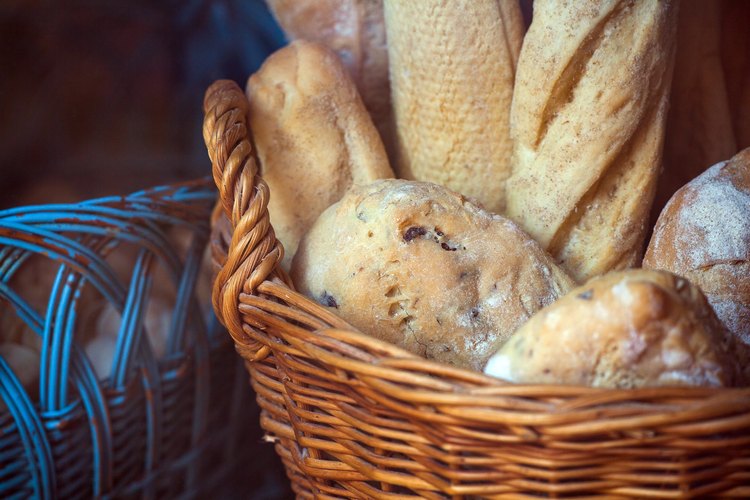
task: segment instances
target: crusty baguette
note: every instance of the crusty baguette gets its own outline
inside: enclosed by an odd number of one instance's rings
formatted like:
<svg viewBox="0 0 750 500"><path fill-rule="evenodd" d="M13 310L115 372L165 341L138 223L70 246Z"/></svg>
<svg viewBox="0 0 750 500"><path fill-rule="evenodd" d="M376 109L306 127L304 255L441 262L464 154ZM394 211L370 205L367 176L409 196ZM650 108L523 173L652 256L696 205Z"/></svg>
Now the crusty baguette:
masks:
<svg viewBox="0 0 750 500"><path fill-rule="evenodd" d="M595 278L568 293L553 304L539 311L490 359L484 371L488 374L518 383L587 385L597 387L624 388L671 385L731 386L737 383L737 366L729 354L734 340L726 333L700 290L685 279L667 272L633 269Z"/></svg>
<svg viewBox="0 0 750 500"><path fill-rule="evenodd" d="M384 0L392 97L397 136L395 169L399 177L439 183L474 199L490 211L501 212L505 204L505 182L510 172L511 145L509 135L509 112L515 75L515 67L523 36L523 20L517 0L456 0L449 2L438 0Z"/></svg>
<svg viewBox="0 0 750 500"><path fill-rule="evenodd" d="M514 142L514 165L507 192L508 214L534 237L579 281L615 269L623 269L637 264L641 254L660 164L665 122L673 64L677 1L641 0L582 1L570 2L539 0L534 5L534 18L525 39L518 65L511 117L511 132Z"/></svg>
<svg viewBox="0 0 750 500"><path fill-rule="evenodd" d="M267 4L289 40L302 39L321 42L336 52L349 72L387 147L392 137L390 91L388 75L388 62L383 14L383 0L266 0Z"/></svg>
<svg viewBox="0 0 750 500"><path fill-rule="evenodd" d="M658 181L656 198L652 209L653 221L675 192L712 165L734 155L737 150L720 51L722 3L717 1L683 0L680 7L677 35L677 45L664 148L664 167Z"/></svg>
<svg viewBox="0 0 750 500"><path fill-rule="evenodd" d="M323 210L336 201L354 184L365 184L377 179L393 176L382 142L351 80L339 59L333 52L321 44L299 40L274 53L248 81L249 123L262 174L270 189L269 214L277 236L285 248L284 266L288 267L301 237Z"/></svg>
<svg viewBox="0 0 750 500"><path fill-rule="evenodd" d="M644 267L663 269L682 275L699 286L727 329L746 345L750 347L750 147L729 160L715 165L678 191L669 202L659 218L643 262Z"/></svg>

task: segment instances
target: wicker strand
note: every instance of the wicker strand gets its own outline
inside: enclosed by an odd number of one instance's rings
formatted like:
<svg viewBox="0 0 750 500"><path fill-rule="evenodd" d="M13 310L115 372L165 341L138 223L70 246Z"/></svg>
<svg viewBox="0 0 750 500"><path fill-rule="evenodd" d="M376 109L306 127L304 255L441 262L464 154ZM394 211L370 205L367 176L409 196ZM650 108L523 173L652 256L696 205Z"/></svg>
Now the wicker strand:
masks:
<svg viewBox="0 0 750 500"><path fill-rule="evenodd" d="M205 116L203 130L204 138L212 164L213 177L219 191L220 204L231 225L232 235L224 262L216 278L212 295L213 305L221 322L229 331L237 345L238 352L247 359L260 360L270 352L268 348L245 334L239 306L240 293L251 293L264 281L273 275L276 267L283 257L283 248L276 238L270 223L268 212L269 191L267 185L260 177L249 139L247 122L248 104L242 92L233 81L222 80L214 83L206 92L204 103Z"/></svg>

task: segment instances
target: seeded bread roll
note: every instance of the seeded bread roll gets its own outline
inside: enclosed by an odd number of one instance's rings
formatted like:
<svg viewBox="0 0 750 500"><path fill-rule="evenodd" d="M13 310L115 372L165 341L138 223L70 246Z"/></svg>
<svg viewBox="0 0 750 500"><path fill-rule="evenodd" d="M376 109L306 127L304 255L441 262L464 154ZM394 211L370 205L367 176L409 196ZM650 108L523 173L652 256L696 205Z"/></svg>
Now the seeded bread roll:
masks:
<svg viewBox="0 0 750 500"><path fill-rule="evenodd" d="M720 50L722 2L692 0L682 2L680 6L675 64L666 129L664 152L664 168L659 178L656 197L652 211L654 221L674 193L713 164L731 157L737 150Z"/></svg>
<svg viewBox="0 0 750 500"><path fill-rule="evenodd" d="M637 269L612 273L591 280L533 316L488 362L484 373L518 383L543 384L566 384L616 388L674 385L730 386L735 382L735 366L727 354L732 339L724 330L700 290L683 278L666 272Z"/></svg>
<svg viewBox="0 0 750 500"><path fill-rule="evenodd" d="M552 0L537 0L534 4L534 18L525 38L518 65L511 117L511 134L514 141L514 168L507 187L507 214L537 240L579 282L610 270L631 267L640 263L650 209L660 168L664 129L673 64L677 1L661 0L626 0L561 2Z"/></svg>
<svg viewBox="0 0 750 500"><path fill-rule="evenodd" d="M721 321L745 345L750 346L750 149L746 149L728 161L717 164L679 190L668 203L658 220L644 259L644 267L667 270L686 277L701 288Z"/></svg>
<svg viewBox="0 0 750 500"><path fill-rule="evenodd" d="M434 184L400 180L384 180L353 190L324 212L302 241L292 267L292 279L300 291L335 310L338 315L362 331L428 358L458 366L480 370L489 355L537 310L551 303L573 286L572 281L533 240L509 220L480 209L456 193Z"/></svg>
<svg viewBox="0 0 750 500"><path fill-rule="evenodd" d="M289 40L303 39L320 42L336 52L351 76L387 147L391 136L391 112L390 91L388 75L388 62L382 0L265 0Z"/></svg>
<svg viewBox="0 0 750 500"><path fill-rule="evenodd" d="M439 183L478 201L488 210L500 213L505 207L505 181L510 173L511 145L509 134L509 115L517 62L524 30L522 14L517 0L418 0L384 0L392 97L397 139L397 153L394 167L399 177Z"/></svg>
<svg viewBox="0 0 750 500"><path fill-rule="evenodd" d="M286 248L283 265L287 268L302 236L323 210L339 199L348 188L357 184L365 184L377 179L393 176L382 142L352 82L337 56L323 45L305 41L296 41L274 53L248 81L249 123L262 174L270 189L269 213L276 235Z"/></svg>

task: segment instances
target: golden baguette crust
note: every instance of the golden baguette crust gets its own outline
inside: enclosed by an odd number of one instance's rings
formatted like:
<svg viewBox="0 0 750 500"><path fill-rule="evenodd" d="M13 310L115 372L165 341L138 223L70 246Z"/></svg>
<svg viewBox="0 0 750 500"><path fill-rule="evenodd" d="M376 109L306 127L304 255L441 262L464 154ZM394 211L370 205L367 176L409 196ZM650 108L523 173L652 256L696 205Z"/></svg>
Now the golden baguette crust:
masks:
<svg viewBox="0 0 750 500"><path fill-rule="evenodd" d="M486 209L498 213L505 208L505 181L510 173L511 145L509 135L509 113L515 76L515 67L525 29L518 1L476 0L384 0L392 96L397 139L395 169L399 177L434 182L451 188L477 201Z"/></svg>
<svg viewBox="0 0 750 500"><path fill-rule="evenodd" d="M644 267L668 270L687 278L700 287L723 323L738 339L750 347L750 149L746 149L727 161L715 165L678 191L669 202L660 216L644 258Z"/></svg>
<svg viewBox="0 0 750 500"><path fill-rule="evenodd" d="M525 39L518 66L511 118L511 132L514 142L514 172L508 182L507 214L535 238L580 282L592 276L636 265L639 261L646 233L649 209L653 199L660 162L673 61L677 1L627 0L562 2L541 0L534 3L534 18Z"/></svg>
<svg viewBox="0 0 750 500"><path fill-rule="evenodd" d="M681 4L677 32L677 45L664 148L664 168L658 180L656 197L652 211L654 221L668 201L676 191L714 164L731 157L737 150L720 50L722 2L716 1L686 1Z"/></svg>
<svg viewBox="0 0 750 500"><path fill-rule="evenodd" d="M283 266L288 267L301 237L324 209L339 199L352 185L369 183L377 179L393 176L382 142L352 82L337 56L321 44L304 41L296 41L270 56L259 70L248 80L249 122L262 174L270 188L269 214L277 236L286 249Z"/></svg>
<svg viewBox="0 0 750 500"><path fill-rule="evenodd" d="M731 337L725 332L699 289L682 278L667 272L632 269L598 277L571 291L552 305L536 313L488 362L485 373L519 383L566 384L618 388L670 385L693 385L726 386L735 384L736 368L729 355Z"/></svg>
<svg viewBox="0 0 750 500"><path fill-rule="evenodd" d="M387 51L382 0L265 0L289 40L303 39L320 42L336 52L351 76L387 147L391 138L391 109Z"/></svg>
<svg viewBox="0 0 750 500"><path fill-rule="evenodd" d="M531 238L506 218L481 210L456 193L436 184L400 180L382 180L351 191L322 214L302 241L293 262L291 275L299 290L323 304L333 308L337 314L362 331L426 357L457 366L481 370L489 355L537 310L553 302L573 286L573 282Z"/></svg>

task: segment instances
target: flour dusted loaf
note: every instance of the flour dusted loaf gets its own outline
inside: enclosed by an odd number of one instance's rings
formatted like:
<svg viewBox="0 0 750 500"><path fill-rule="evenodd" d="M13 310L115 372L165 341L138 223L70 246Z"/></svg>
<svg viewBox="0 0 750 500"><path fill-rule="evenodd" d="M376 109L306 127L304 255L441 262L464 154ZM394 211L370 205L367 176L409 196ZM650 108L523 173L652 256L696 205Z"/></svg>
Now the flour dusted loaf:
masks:
<svg viewBox="0 0 750 500"><path fill-rule="evenodd" d="M573 286L572 281L533 240L508 219L485 212L456 193L435 184L401 180L383 180L353 190L324 212L302 241L292 267L292 277L299 290L328 307L360 330L431 359L479 371L491 353L537 310L551 303Z"/></svg>
<svg viewBox="0 0 750 500"><path fill-rule="evenodd" d="M355 184L365 184L377 179L393 176L382 142L351 80L338 57L323 45L305 41L296 41L272 54L255 74L250 77L246 90L249 101L249 125L259 161L260 170L272 193L268 209L276 235L286 248L283 266L287 267L296 250L300 238L323 210L339 199L349 187Z"/></svg>
<svg viewBox="0 0 750 500"><path fill-rule="evenodd" d="M303 39L320 42L336 52L351 76L380 134L387 146L391 135L391 107L388 71L388 62L382 0L265 0L289 40Z"/></svg>
<svg viewBox="0 0 750 500"><path fill-rule="evenodd" d="M384 0L391 87L397 138L395 169L399 177L439 183L479 201L485 209L500 213L505 206L505 182L509 174L512 151L509 133L509 115L515 77L515 68L522 41L524 26L518 0Z"/></svg>
<svg viewBox="0 0 750 500"><path fill-rule="evenodd" d="M639 263L646 235L649 210L653 199L660 163L673 62L677 2L668 0L586 0L571 2L536 0L533 21L525 38L518 65L511 114L511 133L514 143L514 166L507 187L507 215L518 223L546 249L580 282L611 270L632 267Z"/></svg>
<svg viewBox="0 0 750 500"><path fill-rule="evenodd" d="M685 277L700 287L722 322L745 345L750 346L750 149L746 149L727 161L715 165L678 191L667 205L658 220L644 259L644 267L668 270Z"/></svg>
<svg viewBox="0 0 750 500"><path fill-rule="evenodd" d="M616 388L671 385L729 386L735 382L735 366L727 354L733 339L726 333L699 289L683 278L666 272L637 269L612 273L591 280L533 316L488 362L485 373L518 383L545 384L566 384Z"/></svg>

